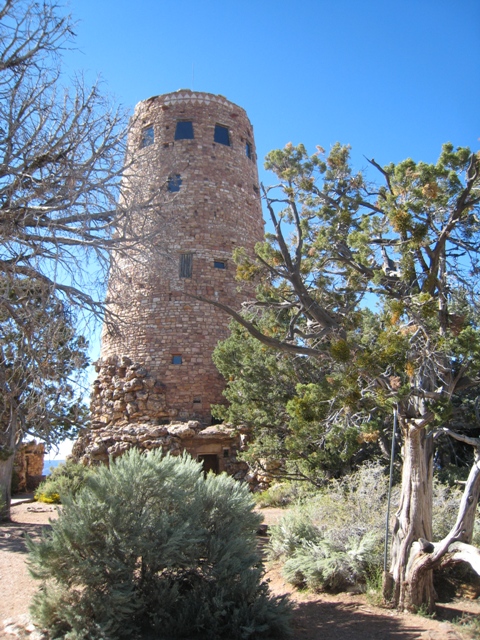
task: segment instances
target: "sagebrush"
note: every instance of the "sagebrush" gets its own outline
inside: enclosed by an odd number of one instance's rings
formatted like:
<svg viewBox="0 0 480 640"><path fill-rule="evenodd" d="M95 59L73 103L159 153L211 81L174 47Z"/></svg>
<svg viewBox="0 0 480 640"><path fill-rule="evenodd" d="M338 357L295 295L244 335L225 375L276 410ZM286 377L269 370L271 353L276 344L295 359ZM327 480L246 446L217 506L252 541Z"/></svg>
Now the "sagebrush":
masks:
<svg viewBox="0 0 480 640"><path fill-rule="evenodd" d="M255 535L261 517L253 511L253 502L247 488L225 475L204 477L201 465L186 456L177 458L154 452L143 455L133 449L108 468L99 468L75 497L67 496L59 518L39 544L31 544L31 571L34 576L44 581L43 589L35 596L32 611L37 623L49 629L52 638L100 640L122 638L195 639L199 638L239 640L287 637L288 605L284 598L272 597L264 580Z"/></svg>
<svg viewBox="0 0 480 640"><path fill-rule="evenodd" d="M288 511L278 524L272 527L270 551L271 558L282 563L284 577L295 586L321 590L339 591L355 586L364 587L383 570L385 523L387 507L388 477L384 468L377 463L365 465L352 475L330 482L328 487ZM433 540L439 540L445 536L455 521L462 492L460 488L447 486L435 481L434 486L433 513ZM480 546L480 518L475 527L473 544ZM395 486L392 493L392 514L398 501L399 491Z"/></svg>

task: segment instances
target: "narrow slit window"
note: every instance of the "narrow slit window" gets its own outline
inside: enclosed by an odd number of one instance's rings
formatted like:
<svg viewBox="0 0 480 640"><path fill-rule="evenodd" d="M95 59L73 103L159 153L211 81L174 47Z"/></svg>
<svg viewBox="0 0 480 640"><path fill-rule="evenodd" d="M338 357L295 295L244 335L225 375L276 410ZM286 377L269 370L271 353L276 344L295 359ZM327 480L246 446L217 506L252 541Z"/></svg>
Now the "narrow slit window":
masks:
<svg viewBox="0 0 480 640"><path fill-rule="evenodd" d="M252 147L250 143L248 142L246 142L245 149L245 151L247 158L252 159Z"/></svg>
<svg viewBox="0 0 480 640"><path fill-rule="evenodd" d="M143 129L142 132L140 144L140 148L143 148L152 145L154 142L154 130L153 126L148 126Z"/></svg>
<svg viewBox="0 0 480 640"><path fill-rule="evenodd" d="M178 121L176 124L176 129L174 138L175 140L188 139L194 139L194 135L193 124L191 121Z"/></svg>
<svg viewBox="0 0 480 640"><path fill-rule="evenodd" d="M213 264L215 269L226 269L226 262L217 260L216 261L215 259Z"/></svg>
<svg viewBox="0 0 480 640"><path fill-rule="evenodd" d="M182 183L181 174L177 174L168 178L168 191L171 192L176 192L180 191L180 188Z"/></svg>
<svg viewBox="0 0 480 640"><path fill-rule="evenodd" d="M182 359L182 355L178 354L174 354L173 356L172 354L172 364L177 365L181 365L183 361Z"/></svg>
<svg viewBox="0 0 480 640"><path fill-rule="evenodd" d="M230 142L229 131L227 127L217 124L215 125L214 138L214 142L225 145L226 146L230 146Z"/></svg>
<svg viewBox="0 0 480 640"><path fill-rule="evenodd" d="M193 254L189 253L180 255L180 265L179 272L180 278L192 278Z"/></svg>

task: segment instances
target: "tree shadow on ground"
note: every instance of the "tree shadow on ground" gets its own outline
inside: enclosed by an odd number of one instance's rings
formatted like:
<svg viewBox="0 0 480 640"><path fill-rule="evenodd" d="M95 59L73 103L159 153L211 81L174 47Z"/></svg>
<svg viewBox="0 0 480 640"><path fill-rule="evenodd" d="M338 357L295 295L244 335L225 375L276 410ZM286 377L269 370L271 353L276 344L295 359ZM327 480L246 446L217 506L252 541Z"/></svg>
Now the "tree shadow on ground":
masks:
<svg viewBox="0 0 480 640"><path fill-rule="evenodd" d="M5 522L0 525L0 551L16 552L21 553L27 553L26 538L28 537L34 540L38 540L44 532L52 527L48 524L27 523Z"/></svg>
<svg viewBox="0 0 480 640"><path fill-rule="evenodd" d="M357 604L353 604L317 601L298 603L295 609L293 620L294 639L303 640L411 640L418 639L422 629L414 626L405 626L405 621L401 621L395 618L395 614L387 611L382 615L377 615L369 612Z"/></svg>

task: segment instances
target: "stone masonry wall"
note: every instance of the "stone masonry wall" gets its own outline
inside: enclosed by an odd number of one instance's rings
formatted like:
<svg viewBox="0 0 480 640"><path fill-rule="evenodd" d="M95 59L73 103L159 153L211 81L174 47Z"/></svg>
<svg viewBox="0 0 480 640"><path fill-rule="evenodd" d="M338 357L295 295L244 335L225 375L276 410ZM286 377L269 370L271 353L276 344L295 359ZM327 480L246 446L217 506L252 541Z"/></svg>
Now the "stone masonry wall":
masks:
<svg viewBox="0 0 480 640"><path fill-rule="evenodd" d="M215 457L218 472L226 472L239 480L245 480L248 474L247 464L236 459L241 445L241 438L234 430L223 425L205 427L197 421L190 421L186 423L173 423L166 425L155 425L151 423L138 423L101 427L86 431L76 442L72 451L72 459L85 465L108 464L110 460L120 456L131 448L147 451L159 448L164 454L181 455L184 451L190 454L194 459L201 460L204 455Z"/></svg>
<svg viewBox="0 0 480 640"><path fill-rule="evenodd" d="M210 424L212 404L222 402L223 381L212 362L211 355L218 341L227 337L229 317L219 309L188 296L194 294L220 301L238 310L252 292L238 289L231 251L242 246L251 254L255 244L263 239L264 228L260 202L253 130L244 110L220 96L184 90L152 98L137 105L130 130L120 212L124 204L133 209L119 225L126 237L139 240L130 250L113 253L107 300L114 322L106 323L103 331L101 359L108 362L125 354L145 372L141 388L130 388L123 397L118 389L135 384L117 376L114 394L106 399L109 411L135 420L154 419L200 420L203 424ZM178 121L192 122L194 138L174 140ZM213 141L216 124L228 129L230 146ZM94 395L94 420L105 423L105 403L96 404ZM180 267L185 255L191 262L191 272L186 278ZM179 191L168 190L173 179ZM103 368L95 388L100 390ZM157 387L148 388L154 379Z"/></svg>
<svg viewBox="0 0 480 640"><path fill-rule="evenodd" d="M14 462L14 473L16 477L16 485L15 490L18 492L34 491L43 478L43 472L45 448L44 444L32 441L27 443L22 444L16 452Z"/></svg>

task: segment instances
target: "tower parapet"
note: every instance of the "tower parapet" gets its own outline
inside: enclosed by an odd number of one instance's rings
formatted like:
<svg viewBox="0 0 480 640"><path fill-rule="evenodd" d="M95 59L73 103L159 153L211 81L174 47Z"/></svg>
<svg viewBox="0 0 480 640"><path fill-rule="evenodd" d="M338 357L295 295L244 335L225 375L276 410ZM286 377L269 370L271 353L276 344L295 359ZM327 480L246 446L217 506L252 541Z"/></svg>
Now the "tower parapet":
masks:
<svg viewBox="0 0 480 640"><path fill-rule="evenodd" d="M262 240L264 230L259 193L255 145L252 126L244 110L221 96L186 89L144 100L136 106L128 138L122 196L132 212L126 228L132 239L138 233L139 244L133 248L113 255L107 298L110 311L118 320L114 328L104 326L99 369L115 371L107 390L98 381L92 404L94 422L104 424L195 419L208 424L211 418L211 405L222 402L223 381L210 358L216 344L228 335L229 317L219 309L187 296L191 294L219 300L237 310L248 295L238 289L232 255L234 248L243 247L251 254L256 243ZM141 390L128 390L133 384L123 376L122 357L142 369L144 384ZM135 201L149 204L135 207Z"/></svg>

